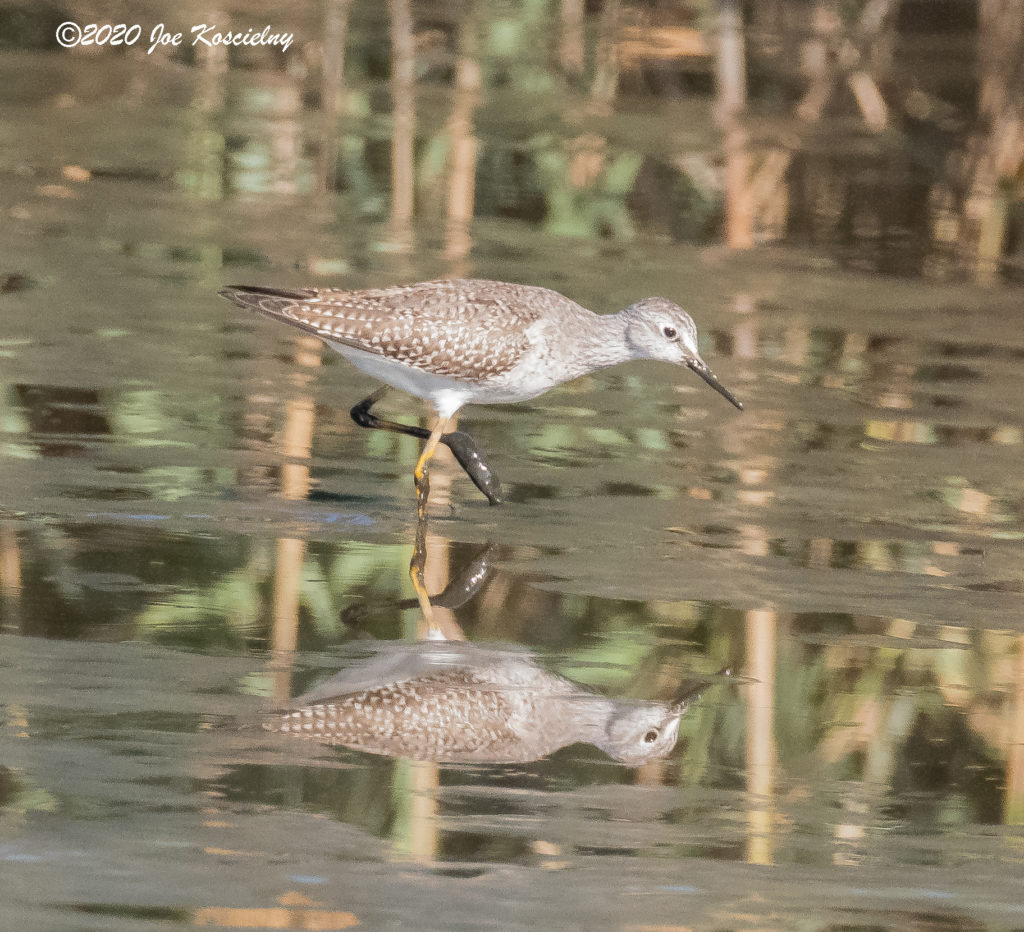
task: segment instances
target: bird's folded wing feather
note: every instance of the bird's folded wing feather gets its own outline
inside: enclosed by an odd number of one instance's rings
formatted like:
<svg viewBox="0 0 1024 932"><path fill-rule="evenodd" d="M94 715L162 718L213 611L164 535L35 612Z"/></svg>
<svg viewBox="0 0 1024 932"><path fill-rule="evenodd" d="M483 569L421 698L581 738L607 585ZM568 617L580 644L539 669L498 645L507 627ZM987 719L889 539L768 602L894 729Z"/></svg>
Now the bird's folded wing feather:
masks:
<svg viewBox="0 0 1024 932"><path fill-rule="evenodd" d="M513 368L530 343L526 329L539 318L539 311L530 302L549 295L570 304L569 299L543 289L505 285L496 290L495 283L455 280L362 291L331 289L280 290L250 286L235 286L221 290L221 294L242 306L282 320L323 339L391 359L440 376L478 380L498 376Z"/></svg>

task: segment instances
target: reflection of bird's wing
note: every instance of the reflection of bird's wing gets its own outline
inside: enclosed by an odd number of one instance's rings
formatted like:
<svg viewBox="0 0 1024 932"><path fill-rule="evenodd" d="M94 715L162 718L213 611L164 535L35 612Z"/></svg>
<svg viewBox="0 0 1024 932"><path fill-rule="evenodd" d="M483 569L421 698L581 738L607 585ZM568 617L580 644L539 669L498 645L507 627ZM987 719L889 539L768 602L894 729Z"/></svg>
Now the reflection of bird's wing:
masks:
<svg viewBox="0 0 1024 932"><path fill-rule="evenodd" d="M334 698L397 684L449 672L463 676L460 671L485 671L499 664L507 664L510 660L532 665L528 653L480 647L464 641L418 641L375 646L373 655L364 660L357 660L311 690L293 700L291 705L299 707L322 703Z"/></svg>
<svg viewBox="0 0 1024 932"><path fill-rule="evenodd" d="M231 286L219 292L238 305L278 318L325 340L391 359L434 374L457 379L480 380L503 374L513 368L530 343L525 330L541 316L541 308L556 301L575 307L568 298L546 289L478 280L446 280L359 291L324 289L283 290L246 286Z"/></svg>
<svg viewBox="0 0 1024 932"><path fill-rule="evenodd" d="M494 763L535 759L536 754L514 723L522 720L524 695L518 693L518 688L496 680L491 669L461 667L434 672L404 685L410 690L395 711L393 726L380 733L360 737L358 743L349 743L350 747L444 762L465 762Z"/></svg>

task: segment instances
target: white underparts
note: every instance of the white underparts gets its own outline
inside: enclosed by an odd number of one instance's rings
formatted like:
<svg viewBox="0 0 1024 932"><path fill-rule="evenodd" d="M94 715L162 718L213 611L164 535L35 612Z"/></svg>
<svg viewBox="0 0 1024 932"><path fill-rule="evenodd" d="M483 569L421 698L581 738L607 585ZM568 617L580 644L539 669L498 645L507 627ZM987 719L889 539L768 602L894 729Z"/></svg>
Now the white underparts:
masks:
<svg viewBox="0 0 1024 932"><path fill-rule="evenodd" d="M335 342L325 341L333 349L342 355L361 371L374 378L428 401L437 411L441 417L450 417L474 397L473 386L457 380L423 371L401 362Z"/></svg>

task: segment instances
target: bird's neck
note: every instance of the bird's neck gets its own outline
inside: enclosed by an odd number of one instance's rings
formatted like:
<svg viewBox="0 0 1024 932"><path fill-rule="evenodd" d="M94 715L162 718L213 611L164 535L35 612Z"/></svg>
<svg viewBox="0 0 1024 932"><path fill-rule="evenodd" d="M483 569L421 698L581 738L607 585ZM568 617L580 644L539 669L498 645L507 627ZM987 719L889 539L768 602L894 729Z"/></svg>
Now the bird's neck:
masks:
<svg viewBox="0 0 1024 932"><path fill-rule="evenodd" d="M609 719L614 713L615 705L609 698L584 692L579 692L564 698L566 706L562 723L566 733L565 738L566 742L586 742L602 748L607 742L607 727Z"/></svg>
<svg viewBox="0 0 1024 932"><path fill-rule="evenodd" d="M597 369L610 367L636 358L627 338L626 334L628 319L623 310L615 314L605 315L595 315L596 323L585 331L586 335L581 341L579 348L581 356L589 362L591 368Z"/></svg>

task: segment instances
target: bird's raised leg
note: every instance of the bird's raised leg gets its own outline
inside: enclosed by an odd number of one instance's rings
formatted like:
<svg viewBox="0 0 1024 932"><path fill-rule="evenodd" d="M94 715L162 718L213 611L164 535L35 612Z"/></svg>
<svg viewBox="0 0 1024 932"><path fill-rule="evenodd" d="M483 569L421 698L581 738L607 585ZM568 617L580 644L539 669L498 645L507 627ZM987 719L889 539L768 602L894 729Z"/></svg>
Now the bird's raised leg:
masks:
<svg viewBox="0 0 1024 932"><path fill-rule="evenodd" d="M457 461L479 490L485 495L492 506L503 503L501 482L487 464L472 437L467 432L456 430L441 436L441 442L448 446Z"/></svg>
<svg viewBox="0 0 1024 932"><path fill-rule="evenodd" d="M381 429L393 432L407 434L424 440L430 433L422 428L386 420L370 413L370 409L386 395L389 390L388 386L383 386L350 409L350 415L353 421L360 427L372 429Z"/></svg>
<svg viewBox="0 0 1024 932"><path fill-rule="evenodd" d="M500 482L487 464L471 436L462 431L453 431L442 436L439 440L449 447L458 462L477 487L488 499L493 506L503 501ZM351 409L350 415L356 424L365 428L380 429L408 435L424 440L430 440L431 432L418 426L402 424L381 418L371 413L372 406L384 397L388 390L386 386L379 389Z"/></svg>

